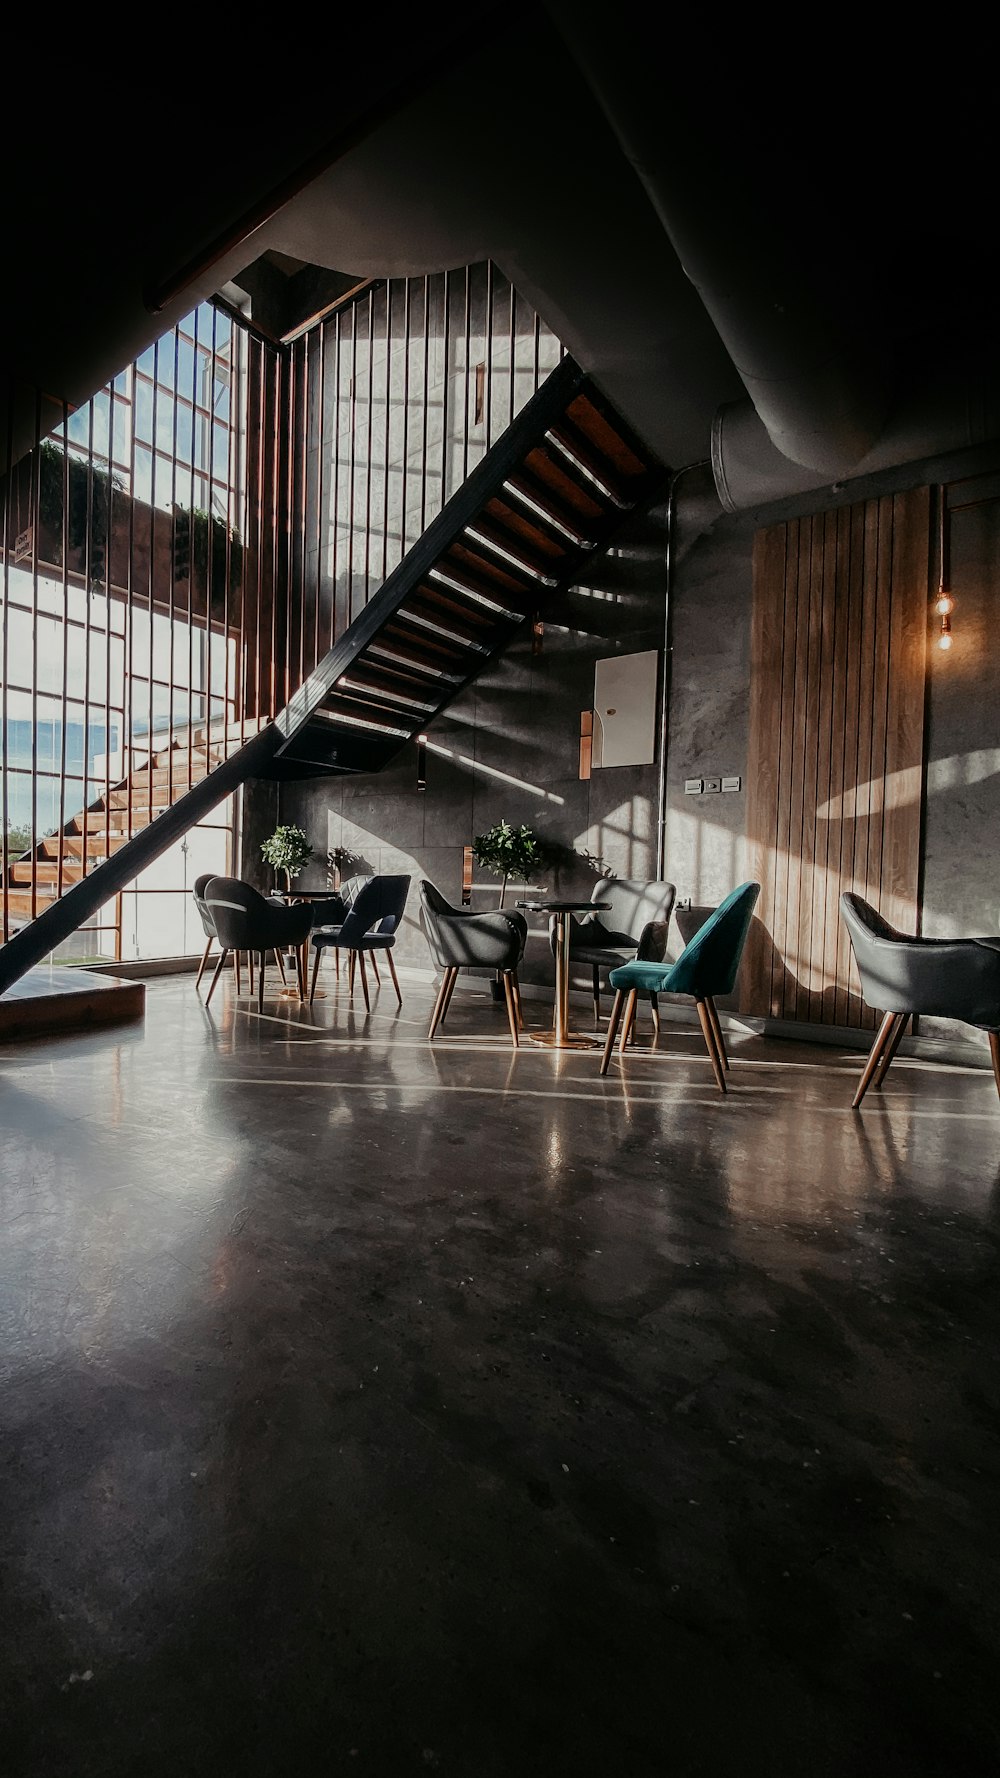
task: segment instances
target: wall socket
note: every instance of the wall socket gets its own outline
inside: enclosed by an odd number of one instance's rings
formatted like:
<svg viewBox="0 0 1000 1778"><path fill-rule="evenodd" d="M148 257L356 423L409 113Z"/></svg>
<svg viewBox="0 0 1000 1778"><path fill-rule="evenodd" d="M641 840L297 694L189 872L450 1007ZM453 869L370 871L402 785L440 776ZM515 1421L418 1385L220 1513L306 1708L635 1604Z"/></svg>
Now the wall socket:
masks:
<svg viewBox="0 0 1000 1778"><path fill-rule="evenodd" d="M703 780L700 778L690 778L684 780L684 793L687 795L697 795L702 793L703 787Z"/></svg>
<svg viewBox="0 0 1000 1778"><path fill-rule="evenodd" d="M722 788L722 779L718 777L707 777L704 781L704 790L706 793L713 792L720 792Z"/></svg>
<svg viewBox="0 0 1000 1778"><path fill-rule="evenodd" d="M741 788L741 776L722 777L722 792L739 792Z"/></svg>

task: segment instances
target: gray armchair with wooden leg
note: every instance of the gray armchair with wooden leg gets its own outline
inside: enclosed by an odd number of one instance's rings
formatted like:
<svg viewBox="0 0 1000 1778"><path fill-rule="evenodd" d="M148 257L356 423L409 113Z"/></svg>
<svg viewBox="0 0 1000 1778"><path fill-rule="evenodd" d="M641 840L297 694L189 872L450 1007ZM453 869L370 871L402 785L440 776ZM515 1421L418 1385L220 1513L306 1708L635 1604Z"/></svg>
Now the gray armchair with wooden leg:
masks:
<svg viewBox="0 0 1000 1778"><path fill-rule="evenodd" d="M443 974L427 1035L431 1041L446 1018L460 969L481 968L497 971L502 981L512 1044L519 1048L519 1033L522 1023L517 971L527 938L527 921L516 909L478 912L452 906L431 882L421 882L421 922L433 962Z"/></svg>
<svg viewBox="0 0 1000 1778"><path fill-rule="evenodd" d="M215 873L202 873L196 878L193 888L193 896L207 940L196 977L196 991L199 987L208 962L213 943L219 942L214 920L205 901L205 892ZM237 995L242 994L242 987L239 949L234 949L232 953ZM254 954L251 950L247 955L251 996L254 992ZM280 949L275 955L283 985L285 981L285 973Z"/></svg>
<svg viewBox="0 0 1000 1778"><path fill-rule="evenodd" d="M377 874L362 880L341 923L313 928L311 935L314 958L309 999L314 999L322 950L332 948L336 958L342 950L347 953L349 965L349 993L353 995L357 972L360 976L366 1011L371 1009L365 957L371 962L376 983L380 985L376 958L380 953L386 959L398 1002L402 1006L402 997L392 953L403 916L411 880L409 875Z"/></svg>
<svg viewBox="0 0 1000 1778"><path fill-rule="evenodd" d="M259 955L258 1010L263 1011L265 984L265 965L268 952L273 951L280 964L280 952L283 947L292 948L296 960L300 998L305 999L305 979L302 948L311 928L312 913L308 903L285 906L267 898L241 879L218 876L210 879L205 889L204 900L222 948L205 1003L209 1004L229 952L237 954L243 950Z"/></svg>
<svg viewBox="0 0 1000 1778"><path fill-rule="evenodd" d="M1000 1093L1000 938L927 939L900 933L860 896L850 891L840 897L840 907L860 975L864 1002L883 1014L851 1106L859 1109L869 1089L882 1086L910 1019L920 1014L954 1019L987 1032L995 1081Z"/></svg>

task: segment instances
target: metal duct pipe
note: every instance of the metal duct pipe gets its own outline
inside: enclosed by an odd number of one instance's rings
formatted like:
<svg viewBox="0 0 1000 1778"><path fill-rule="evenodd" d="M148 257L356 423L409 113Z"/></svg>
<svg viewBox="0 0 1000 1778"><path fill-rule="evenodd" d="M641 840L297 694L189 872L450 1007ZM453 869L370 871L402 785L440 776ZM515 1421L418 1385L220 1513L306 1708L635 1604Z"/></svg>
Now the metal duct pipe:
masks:
<svg viewBox="0 0 1000 1778"><path fill-rule="evenodd" d="M897 404L875 444L848 467L852 479L1000 439L1000 366L987 373L969 364L940 367L933 379L919 384L911 377L910 392ZM775 447L752 401L720 406L713 420L711 447L712 467L719 499L727 511L734 513L829 486L832 479L788 461Z"/></svg>

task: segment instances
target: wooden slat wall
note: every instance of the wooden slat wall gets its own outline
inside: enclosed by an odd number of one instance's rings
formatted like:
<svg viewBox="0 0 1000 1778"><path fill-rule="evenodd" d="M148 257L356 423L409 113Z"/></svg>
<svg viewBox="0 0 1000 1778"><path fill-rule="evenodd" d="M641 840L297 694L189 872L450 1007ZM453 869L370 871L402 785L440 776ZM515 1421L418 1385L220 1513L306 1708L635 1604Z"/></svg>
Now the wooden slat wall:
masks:
<svg viewBox="0 0 1000 1778"><path fill-rule="evenodd" d="M854 888L902 930L917 931L927 617L930 594L931 489L922 488L766 528L755 537L748 801L750 873L763 886L742 975L742 1010L797 1021L869 1027L876 1011L865 1008L839 909L841 891Z"/></svg>

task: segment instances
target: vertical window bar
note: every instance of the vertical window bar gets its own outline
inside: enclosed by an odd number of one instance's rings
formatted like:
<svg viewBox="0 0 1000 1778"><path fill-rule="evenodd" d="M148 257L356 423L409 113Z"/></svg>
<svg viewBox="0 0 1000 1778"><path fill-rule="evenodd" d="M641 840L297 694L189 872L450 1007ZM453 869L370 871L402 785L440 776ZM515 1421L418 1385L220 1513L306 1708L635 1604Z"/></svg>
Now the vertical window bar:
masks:
<svg viewBox="0 0 1000 1778"><path fill-rule="evenodd" d="M515 413L516 379L517 305L517 292L512 281L509 288L509 380L507 425L511 426Z"/></svg>
<svg viewBox="0 0 1000 1778"><path fill-rule="evenodd" d="M170 627L168 648L169 660L168 720L168 770L167 793L168 806L172 804L174 783L175 687L177 673L175 654L177 615L176 549L178 516L177 499L177 459L178 447L180 338L179 327L175 325L172 336L173 348L173 394L171 424L171 522L168 591Z"/></svg>
<svg viewBox="0 0 1000 1778"><path fill-rule="evenodd" d="M357 390L357 340L359 305L355 304L352 308L351 353L351 373L349 385L349 417L348 440L349 464L348 504L348 531L346 629L353 620L354 539L355 527Z"/></svg>
<svg viewBox="0 0 1000 1778"><path fill-rule="evenodd" d="M128 506L126 586L126 618L128 638L127 733L128 746L126 780L126 840L131 839L135 819L134 806L135 777L137 750L135 746L136 699L135 694L135 623L137 588L135 553L136 476L136 441L134 383L131 390L133 398L128 413ZM122 957L122 923L119 919L116 960ZM133 892L133 905L136 921L136 941L138 937L138 903Z"/></svg>
<svg viewBox="0 0 1000 1778"><path fill-rule="evenodd" d="M68 405L64 399L62 405L62 544L61 552L62 580L62 660L60 706L60 739L55 832L57 837L56 899L61 899L64 889L64 841L66 824L66 781L68 709L67 697L69 673L69 589L70 503ZM89 511L84 522L89 525Z"/></svg>
<svg viewBox="0 0 1000 1778"><path fill-rule="evenodd" d="M278 637L278 598L280 555L280 541L279 537L282 416L285 410L287 373L285 359L276 358L274 367L271 434L270 443L271 525L271 591L275 650ZM286 644L277 693L278 700L284 705L289 698L286 609Z"/></svg>
<svg viewBox="0 0 1000 1778"><path fill-rule="evenodd" d="M402 455L400 509L400 560L408 551L407 498L409 427L410 358L411 344L411 301L412 281L407 278L404 283L403 346L402 401Z"/></svg>
<svg viewBox="0 0 1000 1778"><path fill-rule="evenodd" d="M218 311L212 306L211 313L210 356L202 375L206 386L204 399L208 415L205 422L207 487L204 647L205 714L206 718L206 770L211 769L212 751L213 603L217 595L215 580L216 551L214 542L216 525L214 428Z"/></svg>
<svg viewBox="0 0 1000 1778"><path fill-rule="evenodd" d="M31 917L35 919L37 912L37 888L38 812L37 808L38 764L38 553L41 502L40 497L41 465L41 393L36 390L35 409L34 442L29 471L29 509L31 513L32 633L31 708L31 768L30 895Z"/></svg>
<svg viewBox="0 0 1000 1778"><path fill-rule="evenodd" d="M390 523L389 512L391 399L392 343L391 317L394 282L390 280L386 284L386 310L385 347L386 357L385 380L383 479L383 493L382 506L383 518L382 529L383 533L381 579L384 584L388 570L388 548Z"/></svg>
<svg viewBox="0 0 1000 1778"><path fill-rule="evenodd" d="M450 373L451 353L450 330L450 274L447 270L444 274L442 310L442 470L438 511L444 505L448 497L448 481L447 477ZM426 429L423 468L424 489L427 481ZM426 529L426 505L422 497L421 520L421 529ZM425 414L428 401L428 393L425 384Z"/></svg>
<svg viewBox="0 0 1000 1778"><path fill-rule="evenodd" d="M463 451L463 481L468 478L469 468L470 426L469 421L470 398L471 350L471 267L465 267L465 314L464 318L465 338L464 382L465 390L462 447ZM448 497L442 489L443 501Z"/></svg>
<svg viewBox="0 0 1000 1778"><path fill-rule="evenodd" d="M154 631L154 608L156 549L156 466L157 408L159 381L159 340L153 346L153 379L150 428L151 440L151 463L149 497L149 535L148 596L149 646L148 657L148 730L150 742L150 759L147 776L147 824L153 820L153 805L154 801L152 744L154 717L154 672L155 668ZM136 398L135 367L133 367L133 433L136 425Z"/></svg>
<svg viewBox="0 0 1000 1778"><path fill-rule="evenodd" d="M189 662L187 688L188 696L187 751L186 768L187 790L193 785L193 753L196 723L195 670L195 635L196 631L194 597L196 562L196 536L195 511L197 503L196 487L197 443L197 398L199 342L198 313L196 308L191 318L193 335L191 392L192 396L190 454L188 535L187 613ZM203 653L199 642L198 650L200 671Z"/></svg>
<svg viewBox="0 0 1000 1778"><path fill-rule="evenodd" d="M325 321L320 321L318 331L317 402L317 464L315 497L316 511L316 597L313 665L317 664L324 650L321 646L321 602L324 583L324 565L325 561L323 496L324 492L324 471L326 444L325 433L325 375L326 341Z"/></svg>
<svg viewBox="0 0 1000 1778"><path fill-rule="evenodd" d="M429 476L428 435L429 409L429 360L431 329L430 277L424 276L424 300L423 400L420 476L420 535L426 529L427 491ZM446 436L446 419L447 407L446 398L448 369L447 360L443 355L443 380L442 439ZM446 306L448 273L444 272L443 289L445 293L443 300ZM442 456L442 488L444 472L444 456ZM447 343L442 335L442 353ZM447 449L443 442L442 451Z"/></svg>
<svg viewBox="0 0 1000 1778"><path fill-rule="evenodd" d="M366 482L364 549L364 595L363 604L367 604L370 593L371 530L373 450L374 352L375 312L374 303L375 291L373 286L369 293L367 349L367 438L365 472Z"/></svg>
<svg viewBox="0 0 1000 1778"><path fill-rule="evenodd" d="M486 316L485 325L486 337L485 360L485 425L486 451L490 450L492 442L492 411L494 304L495 299L493 262L490 258L486 265Z"/></svg>
<svg viewBox="0 0 1000 1778"><path fill-rule="evenodd" d="M93 598L94 492L93 462L94 446L94 404L92 400L88 405L88 428L86 470L86 522L84 534L84 640L83 727L83 792L80 824L82 833L81 846L82 875L87 874L89 853L91 725L91 619ZM105 837L105 858L109 852L109 843ZM103 825L107 834L107 820Z"/></svg>
<svg viewBox="0 0 1000 1778"><path fill-rule="evenodd" d="M8 760L9 710L8 692L9 664L9 628L10 560L13 541L11 527L14 471L13 456L13 417L15 402L15 381L12 375L8 379L8 400L4 463L3 536L3 591L2 646L0 650L0 733L2 756L0 763L2 806L2 833L0 839L2 851L3 885L3 942L7 942L10 935L10 865L9 820L10 816Z"/></svg>
<svg viewBox="0 0 1000 1778"><path fill-rule="evenodd" d="M331 424L333 467L333 476L331 502L332 526L331 587L330 591L331 611L330 647L340 634L339 616L340 612L340 480L341 454L340 443L342 332L341 313L335 315L334 341L333 386L331 402Z"/></svg>

